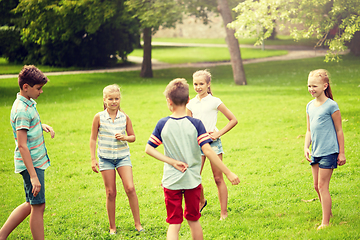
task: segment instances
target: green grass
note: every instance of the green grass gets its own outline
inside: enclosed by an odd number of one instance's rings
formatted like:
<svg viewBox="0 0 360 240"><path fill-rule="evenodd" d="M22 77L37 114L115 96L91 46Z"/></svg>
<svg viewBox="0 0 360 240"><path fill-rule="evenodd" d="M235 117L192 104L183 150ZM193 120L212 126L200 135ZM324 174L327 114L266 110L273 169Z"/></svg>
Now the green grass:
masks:
<svg viewBox="0 0 360 240"><path fill-rule="evenodd" d="M305 46L309 46L313 47L315 45L317 41L315 38L305 39L300 39L299 41L295 41L292 37L289 36L279 35L275 38L277 39L271 40L269 39L265 40L265 45L290 45ZM196 38L153 38L152 41L155 42L162 42L183 43L195 43L216 44L226 44L226 42L224 38L202 38L204 39ZM247 39L239 39L240 46L242 44L247 44L252 45L256 42L256 38L249 38Z"/></svg>
<svg viewBox="0 0 360 240"><path fill-rule="evenodd" d="M220 207L217 198L217 192L208 162L203 173L203 182L208 203L200 220L204 231L204 239L360 239L360 161L359 149L360 137L360 89L359 58L348 55L339 63L325 63L322 58L249 64L245 65L248 86L238 86L233 83L231 66L210 67L213 76L212 89L215 96L220 98L239 120L239 124L222 138L225 153L223 162L240 177L241 183L237 186L231 186L227 180L229 192L229 218L225 221L219 221ZM163 94L166 85L172 78L185 77L191 84L191 74L198 69L190 68L155 70L153 79L141 79L138 72L129 72L51 76L51 81L43 87L44 92L39 98L37 107L43 123L51 125L57 133L53 140L47 133L45 139L52 165L46 170L46 209L44 214L46 239L165 239L167 227L165 220L166 214L162 189L160 185L163 164L144 153L145 144L158 120L169 114ZM137 140L130 145L134 179L139 200L142 223L146 230L146 234L136 237L129 205L120 180L117 177L118 187L116 220L119 235L110 238L107 234L108 226L105 204L105 192L101 176L92 172L90 165L89 142L91 124L93 116L102 109L102 87L117 82L122 88L122 107L132 120ZM332 227L316 232L317 225L321 222L321 207L319 201L306 203L301 200L315 198L310 167L303 156L304 133L306 129L305 106L312 99L307 90L307 74L315 68L327 68L332 75L332 86L334 97L338 103L342 114L347 164L335 170L330 185L333 203ZM13 209L24 201L23 186L21 176L14 173L13 159L14 141L9 122L10 109L18 91L17 79L0 79L0 186L0 226L4 223ZM9 239L32 239L27 219L10 235ZM180 231L180 239L190 239L189 229L185 221ZM228 122L220 113L217 126L221 128ZM194 98L195 92L191 89L190 96Z"/></svg>
<svg viewBox="0 0 360 240"><path fill-rule="evenodd" d="M230 54L228 48L224 47L176 47L154 46L152 49L152 58L160 61L172 64L183 63L208 62L213 62L230 61ZM242 48L241 53L242 59L247 59L262 58L272 56L276 56L288 54L286 50L266 50L247 48ZM131 56L143 57L143 49L135 49L130 55Z"/></svg>

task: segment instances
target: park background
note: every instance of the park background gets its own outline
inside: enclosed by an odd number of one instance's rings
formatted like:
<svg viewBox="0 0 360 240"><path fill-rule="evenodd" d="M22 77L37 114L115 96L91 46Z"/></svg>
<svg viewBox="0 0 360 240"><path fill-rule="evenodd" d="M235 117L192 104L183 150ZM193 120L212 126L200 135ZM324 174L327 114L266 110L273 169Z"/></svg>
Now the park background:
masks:
<svg viewBox="0 0 360 240"><path fill-rule="evenodd" d="M230 65L208 67L213 76L212 89L215 96L220 98L239 120L239 124L222 138L225 152L224 163L240 177L241 183L234 187L227 181L229 192L229 218L219 222L220 209L217 197L217 191L208 163L203 171L203 182L209 204L204 210L201 220L205 239L360 239L360 202L359 198L360 174L359 151L360 95L359 58L349 54L343 56L340 62L324 63L324 56L310 59L252 63L244 65L248 86L238 86L234 84ZM163 164L144 153L145 145L157 121L161 118L170 114L163 93L168 82L177 77L185 77L191 86L191 74L199 68L189 63L187 67L154 70L154 79L140 78L139 71L104 73L88 73L52 76L38 100L37 107L43 123L51 125L57 131L54 139L45 133L45 139L52 165L46 170L46 208L44 216L46 239L165 239L167 227L165 220L166 214L161 182ZM91 124L94 115L102 109L102 88L113 83L120 84L122 93L121 108L131 117L137 139L130 146L134 177L140 205L141 221L146 230L145 234L137 235L134 229L131 211L119 178L117 178L118 191L116 220L119 234L111 238L107 233L108 225L105 204L105 192L101 176L92 172L90 165L89 142ZM313 188L310 166L303 156L304 135L306 130L305 105L312 99L307 90L307 78L309 71L318 68L328 69L331 74L334 99L339 105L342 114L347 164L335 170L330 185L330 191L333 201L333 215L330 227L320 231L315 231L321 220L321 206L318 200L308 202L318 196ZM19 174L14 174L13 158L14 142L9 120L10 110L18 89L16 78L0 78L0 152L0 224L3 224L13 209L24 201L22 178ZM27 219L10 235L8 239L30 239L31 235ZM180 239L190 239L189 229L185 221L180 232ZM219 113L218 128L226 125L226 119ZM165 48L169 57L177 48ZM176 41L180 40L158 38L162 41ZM5 61L0 68L5 69L9 64ZM190 87L190 98L196 94ZM17 73L21 67L15 66ZM186 47L179 50L186 51Z"/></svg>

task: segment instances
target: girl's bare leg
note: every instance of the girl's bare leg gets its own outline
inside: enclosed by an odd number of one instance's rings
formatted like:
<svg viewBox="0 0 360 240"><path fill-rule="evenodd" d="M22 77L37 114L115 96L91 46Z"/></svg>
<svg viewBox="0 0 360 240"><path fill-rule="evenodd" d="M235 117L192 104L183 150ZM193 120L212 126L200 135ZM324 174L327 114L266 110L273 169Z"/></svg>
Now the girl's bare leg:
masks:
<svg viewBox="0 0 360 240"><path fill-rule="evenodd" d="M203 185L201 189L200 200L200 208L198 209L202 209L205 204L206 200L204 196L204 194ZM201 169L200 174L201 174L203 169L206 158L206 156L201 156L201 161L202 161L201 165Z"/></svg>
<svg viewBox="0 0 360 240"><path fill-rule="evenodd" d="M115 216L116 202L116 193L117 195L116 188L116 174L115 170L103 170L105 171L101 171L101 172L104 182L106 193L106 206L108 215L109 223L109 228L110 228L109 232L112 233L116 232Z"/></svg>
<svg viewBox="0 0 360 240"><path fill-rule="evenodd" d="M330 193L329 192L329 185L330 181L333 171L333 169L321 169L320 167L319 172L319 182L318 180L319 186L319 190L321 197L321 201L323 216L321 226L328 226L330 221L331 213L332 202Z"/></svg>
<svg viewBox="0 0 360 240"><path fill-rule="evenodd" d="M139 231L140 231L144 228L141 226L140 220L139 205L137 196L135 188L133 181L132 167L128 166L122 166L124 167L119 167L117 170L122 180L123 186L129 200L129 204L133 215L135 226L135 228Z"/></svg>
<svg viewBox="0 0 360 240"><path fill-rule="evenodd" d="M215 182L217 186L218 190L218 194L221 210L221 215L220 220L224 220L228 215L227 209L228 197L228 192L226 184L223 177L223 174L220 169L218 169L215 165L211 164L211 166ZM221 160L222 160L222 154L220 154L218 155Z"/></svg>

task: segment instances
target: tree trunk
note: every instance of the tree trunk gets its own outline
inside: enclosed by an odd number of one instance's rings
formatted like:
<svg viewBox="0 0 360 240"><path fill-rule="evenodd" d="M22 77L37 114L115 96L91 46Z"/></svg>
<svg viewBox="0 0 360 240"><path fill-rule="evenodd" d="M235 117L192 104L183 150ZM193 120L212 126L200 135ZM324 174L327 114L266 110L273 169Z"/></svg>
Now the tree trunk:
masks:
<svg viewBox="0 0 360 240"><path fill-rule="evenodd" d="M140 75L140 77L147 78L151 78L153 77L152 66L151 58L152 46L151 44L152 38L151 28L144 28L143 33L143 38L144 42L143 49L143 60Z"/></svg>
<svg viewBox="0 0 360 240"><path fill-rule="evenodd" d="M244 70L242 61L240 49L238 41L235 37L235 30L227 28L227 24L233 21L232 16L232 14L228 4L227 0L217 0L218 4L218 9L222 17L224 25L226 32L226 40L230 54L233 73L234 80L235 84L240 85L245 85L247 84Z"/></svg>
<svg viewBox="0 0 360 240"><path fill-rule="evenodd" d="M360 56L360 31L356 31L358 32L355 32L353 37L350 43L350 51L356 56Z"/></svg>

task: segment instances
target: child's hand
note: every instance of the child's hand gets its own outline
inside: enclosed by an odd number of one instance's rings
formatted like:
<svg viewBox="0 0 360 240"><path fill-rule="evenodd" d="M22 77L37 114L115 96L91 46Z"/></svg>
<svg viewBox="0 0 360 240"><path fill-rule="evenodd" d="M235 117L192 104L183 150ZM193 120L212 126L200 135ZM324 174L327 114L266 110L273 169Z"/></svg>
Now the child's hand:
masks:
<svg viewBox="0 0 360 240"><path fill-rule="evenodd" d="M227 175L226 175L228 179L232 184L232 185L236 185L240 183L240 181L237 175L231 172Z"/></svg>
<svg viewBox="0 0 360 240"><path fill-rule="evenodd" d="M338 157L337 162L339 166L341 166L345 164L346 162L345 154L341 153L342 154L338 154Z"/></svg>
<svg viewBox="0 0 360 240"><path fill-rule="evenodd" d="M43 131L47 132L48 134L50 131L51 137L52 138L54 138L55 134L55 133L52 127L46 124L42 124L42 127Z"/></svg>
<svg viewBox="0 0 360 240"><path fill-rule="evenodd" d="M116 139L120 141L127 141L126 138L127 136L120 133L116 133L115 136Z"/></svg>
<svg viewBox="0 0 360 240"><path fill-rule="evenodd" d="M98 173L99 171L98 172L99 166L99 165L97 161L96 160L92 160L92 162L91 167L94 172Z"/></svg>
<svg viewBox="0 0 360 240"><path fill-rule="evenodd" d="M210 138L213 140L215 140L219 138L220 136L219 131L212 131L214 132L209 132Z"/></svg>
<svg viewBox="0 0 360 240"><path fill-rule="evenodd" d="M311 156L311 154L309 149L304 149L304 154L306 159L310 162L311 162L310 154Z"/></svg>
<svg viewBox="0 0 360 240"><path fill-rule="evenodd" d="M36 197L38 193L39 193L41 189L41 185L37 176L36 177L30 178L30 179L32 186L32 193L34 197Z"/></svg>
<svg viewBox="0 0 360 240"><path fill-rule="evenodd" d="M178 170L184 173L187 169L188 168L188 164L185 163L180 161L176 161L172 166L176 168Z"/></svg>

